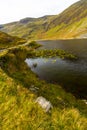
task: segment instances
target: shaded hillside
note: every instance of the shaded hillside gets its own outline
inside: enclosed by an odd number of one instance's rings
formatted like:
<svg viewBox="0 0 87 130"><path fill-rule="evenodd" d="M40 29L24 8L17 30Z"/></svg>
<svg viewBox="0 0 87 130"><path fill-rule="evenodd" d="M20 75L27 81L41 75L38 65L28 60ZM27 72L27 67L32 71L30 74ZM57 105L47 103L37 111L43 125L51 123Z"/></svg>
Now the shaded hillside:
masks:
<svg viewBox="0 0 87 130"><path fill-rule="evenodd" d="M13 37L5 33L0 31L0 49L3 48L11 47L15 45L21 44L25 42L25 40L17 37Z"/></svg>
<svg viewBox="0 0 87 130"><path fill-rule="evenodd" d="M72 38L83 38L87 37L87 1L85 0L80 0L61 13L61 14L53 16L46 16L39 18L26 18L14 23L6 24L0 27L1 29L2 30L12 35L14 35L25 38L34 39L55 39Z"/></svg>

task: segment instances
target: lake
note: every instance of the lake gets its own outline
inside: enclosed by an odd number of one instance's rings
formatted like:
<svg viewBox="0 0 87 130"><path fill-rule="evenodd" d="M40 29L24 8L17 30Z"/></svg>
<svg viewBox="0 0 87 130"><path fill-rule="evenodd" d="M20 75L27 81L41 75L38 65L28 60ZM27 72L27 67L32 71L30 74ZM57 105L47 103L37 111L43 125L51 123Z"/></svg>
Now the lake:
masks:
<svg viewBox="0 0 87 130"><path fill-rule="evenodd" d="M62 49L74 54L78 56L80 58L76 61L63 60L59 58L34 58L26 59L26 63L28 64L32 71L36 73L39 77L39 78L47 81L48 82L58 84L60 85L67 91L74 94L77 98L86 99L87 99L87 40L85 39L81 40L78 39L74 40L59 40L43 41L39 41L37 42L43 45L43 46L38 49Z"/></svg>

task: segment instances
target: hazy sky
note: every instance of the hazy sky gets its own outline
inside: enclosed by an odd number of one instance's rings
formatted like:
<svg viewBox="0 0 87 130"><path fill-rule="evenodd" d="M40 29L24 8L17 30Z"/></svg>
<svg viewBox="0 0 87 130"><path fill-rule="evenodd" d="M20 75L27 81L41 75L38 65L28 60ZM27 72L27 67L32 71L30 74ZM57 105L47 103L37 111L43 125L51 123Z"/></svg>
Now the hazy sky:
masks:
<svg viewBox="0 0 87 130"><path fill-rule="evenodd" d="M0 24L4 23L8 23L9 22L14 21L27 17L39 17L45 15L57 14L59 13L72 4L78 1L79 0L0 0Z"/></svg>

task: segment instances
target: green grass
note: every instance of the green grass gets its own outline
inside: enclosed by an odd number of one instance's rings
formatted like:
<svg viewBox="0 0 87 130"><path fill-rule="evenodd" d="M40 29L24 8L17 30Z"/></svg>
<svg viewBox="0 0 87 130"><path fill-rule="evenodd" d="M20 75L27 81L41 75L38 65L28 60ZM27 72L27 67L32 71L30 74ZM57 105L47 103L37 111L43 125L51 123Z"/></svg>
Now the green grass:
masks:
<svg viewBox="0 0 87 130"><path fill-rule="evenodd" d="M27 53L33 51L33 48L25 47L18 48L20 47L4 52L1 52L5 54L1 54L0 59L0 66L1 64L0 73L0 129L3 130L86 130L87 128L87 106L83 101L79 100L77 100L74 96L69 93L66 93L62 88L62 86L51 84L46 83L45 81L39 80L39 79L30 69L24 61L27 56ZM35 104L35 100L38 96L42 96L44 97L52 103L53 107L53 108L50 113L45 113L45 112L36 102ZM30 88L32 85L39 88L37 92L30 91Z"/></svg>

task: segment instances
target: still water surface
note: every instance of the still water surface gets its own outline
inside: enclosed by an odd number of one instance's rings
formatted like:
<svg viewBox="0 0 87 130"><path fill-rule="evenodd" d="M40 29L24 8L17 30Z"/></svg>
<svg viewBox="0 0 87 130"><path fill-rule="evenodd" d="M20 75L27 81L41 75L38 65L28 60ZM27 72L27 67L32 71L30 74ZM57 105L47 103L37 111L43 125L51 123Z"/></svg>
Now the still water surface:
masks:
<svg viewBox="0 0 87 130"><path fill-rule="evenodd" d="M56 83L60 85L67 91L74 94L75 96L79 98L83 98L87 99L87 40L57 40L53 41L38 41L39 43L43 45L43 46L38 49L62 49L74 54L78 56L79 58L79 60L75 61L63 60L59 58L42 58L26 59L27 64L29 65L32 71L36 73L39 77L41 79L43 79L49 82ZM36 66L33 65L37 64L36 65Z"/></svg>

